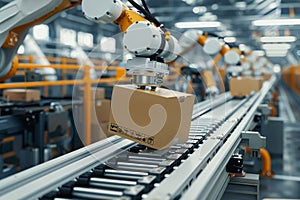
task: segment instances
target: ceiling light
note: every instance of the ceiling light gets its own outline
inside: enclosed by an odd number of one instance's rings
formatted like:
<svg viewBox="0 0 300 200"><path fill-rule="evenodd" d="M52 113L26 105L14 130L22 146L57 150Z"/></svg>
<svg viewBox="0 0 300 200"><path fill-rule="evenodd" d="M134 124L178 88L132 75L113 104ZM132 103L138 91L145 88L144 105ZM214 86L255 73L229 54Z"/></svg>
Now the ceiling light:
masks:
<svg viewBox="0 0 300 200"><path fill-rule="evenodd" d="M289 52L286 50L282 50L284 51L266 51L267 56L268 55L272 55L270 54L275 55L279 55L284 54L285 55Z"/></svg>
<svg viewBox="0 0 300 200"><path fill-rule="evenodd" d="M197 14L201 11L200 10L199 7L194 7L193 10L194 13Z"/></svg>
<svg viewBox="0 0 300 200"><path fill-rule="evenodd" d="M213 4L211 7L212 10L217 10L219 7L219 5L217 4Z"/></svg>
<svg viewBox="0 0 300 200"><path fill-rule="evenodd" d="M199 17L199 19L198 17L199 21L215 21L219 18L215 15L206 15L206 12L204 15Z"/></svg>
<svg viewBox="0 0 300 200"><path fill-rule="evenodd" d="M272 54L277 55L286 54L289 52L287 51L266 51L266 54Z"/></svg>
<svg viewBox="0 0 300 200"><path fill-rule="evenodd" d="M175 27L180 28L213 28L221 26L221 23L217 21L213 21L211 22L179 22L175 24Z"/></svg>
<svg viewBox="0 0 300 200"><path fill-rule="evenodd" d="M264 43L281 42L294 42L296 41L296 37L294 36L277 36L273 37L262 37L261 36L260 41Z"/></svg>
<svg viewBox="0 0 300 200"><path fill-rule="evenodd" d="M242 52L243 51L246 49L246 45L244 44L239 44L239 48Z"/></svg>
<svg viewBox="0 0 300 200"><path fill-rule="evenodd" d="M182 1L187 3L188 4L194 4L195 2L195 0L182 0Z"/></svg>
<svg viewBox="0 0 300 200"><path fill-rule="evenodd" d="M265 51L272 52L278 52L287 51L290 49L286 48L272 48L274 49L271 48L267 49L269 48L265 49Z"/></svg>
<svg viewBox="0 0 300 200"><path fill-rule="evenodd" d="M234 37L225 37L224 40L226 43L232 43L236 42L236 38Z"/></svg>
<svg viewBox="0 0 300 200"><path fill-rule="evenodd" d="M284 57L287 55L285 54L268 54L265 56L270 57Z"/></svg>
<svg viewBox="0 0 300 200"><path fill-rule="evenodd" d="M286 56L288 52L287 50L282 50L284 51L266 51L266 55L269 56L274 56L272 57L277 56Z"/></svg>
<svg viewBox="0 0 300 200"><path fill-rule="evenodd" d="M275 49L286 50L291 48L291 45L289 44L263 44L262 47L263 49L270 50Z"/></svg>
<svg viewBox="0 0 300 200"><path fill-rule="evenodd" d="M217 32L217 34L224 37L227 36L232 36L236 35L235 32L228 30L224 30L226 31Z"/></svg>
<svg viewBox="0 0 300 200"><path fill-rule="evenodd" d="M235 7L241 9L245 9L247 5L246 2L244 2L240 1L242 2L237 2L235 3Z"/></svg>
<svg viewBox="0 0 300 200"><path fill-rule="evenodd" d="M266 53L262 50L256 50L252 51L252 54L258 56L264 56L265 54Z"/></svg>
<svg viewBox="0 0 300 200"><path fill-rule="evenodd" d="M197 6L199 7L194 7L193 10L194 13L197 14L205 13L207 10L208 9L204 6Z"/></svg>
<svg viewBox="0 0 300 200"><path fill-rule="evenodd" d="M281 68L280 65L276 64L275 66L274 64L273 71L276 73L280 73L281 72Z"/></svg>
<svg viewBox="0 0 300 200"><path fill-rule="evenodd" d="M207 12L203 14L206 16L212 16L214 14L211 12Z"/></svg>
<svg viewBox="0 0 300 200"><path fill-rule="evenodd" d="M257 26L277 26L275 25L279 26L282 25L280 26L289 25L300 25L300 19L296 19L292 18L294 19L276 19L262 20L258 20L252 21L252 25Z"/></svg>

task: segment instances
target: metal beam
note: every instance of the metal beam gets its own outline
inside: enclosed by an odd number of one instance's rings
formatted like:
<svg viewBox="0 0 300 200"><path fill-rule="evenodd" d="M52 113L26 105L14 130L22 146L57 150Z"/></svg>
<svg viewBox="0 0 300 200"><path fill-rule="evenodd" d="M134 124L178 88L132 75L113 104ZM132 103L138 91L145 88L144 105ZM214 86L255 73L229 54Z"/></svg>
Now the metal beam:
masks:
<svg viewBox="0 0 300 200"><path fill-rule="evenodd" d="M300 3L281 3L279 7L282 8L300 8Z"/></svg>
<svg viewBox="0 0 300 200"><path fill-rule="evenodd" d="M298 65L298 61L297 60L293 55L292 53L287 53L287 56L286 57L290 64L293 65Z"/></svg>

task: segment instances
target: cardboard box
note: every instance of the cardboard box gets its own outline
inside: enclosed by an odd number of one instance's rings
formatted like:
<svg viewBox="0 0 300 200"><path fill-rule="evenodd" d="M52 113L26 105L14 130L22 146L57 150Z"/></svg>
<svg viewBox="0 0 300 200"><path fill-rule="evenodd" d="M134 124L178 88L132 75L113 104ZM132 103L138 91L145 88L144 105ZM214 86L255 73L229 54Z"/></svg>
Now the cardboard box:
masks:
<svg viewBox="0 0 300 200"><path fill-rule="evenodd" d="M185 142L188 138L195 96L193 95L174 91L161 88L157 88L156 91L147 91L138 89L133 85L115 85L113 90L112 99L112 104L108 132L134 141L146 146L156 149L163 149L173 144Z"/></svg>
<svg viewBox="0 0 300 200"><path fill-rule="evenodd" d="M4 90L3 95L3 100L6 101L10 101L25 102L40 101L40 90L24 89L6 89L8 90Z"/></svg>
<svg viewBox="0 0 300 200"><path fill-rule="evenodd" d="M103 99L99 100L95 100L94 105L94 107L96 115L96 119L91 120L96 122L97 125L97 122L101 123L108 122L109 120L110 111L111 107L111 101L107 99Z"/></svg>
<svg viewBox="0 0 300 200"><path fill-rule="evenodd" d="M256 92L260 90L262 86L263 82L264 81L260 78L250 77L232 77L230 80L230 91L232 96L236 97L240 97L249 96L252 92Z"/></svg>

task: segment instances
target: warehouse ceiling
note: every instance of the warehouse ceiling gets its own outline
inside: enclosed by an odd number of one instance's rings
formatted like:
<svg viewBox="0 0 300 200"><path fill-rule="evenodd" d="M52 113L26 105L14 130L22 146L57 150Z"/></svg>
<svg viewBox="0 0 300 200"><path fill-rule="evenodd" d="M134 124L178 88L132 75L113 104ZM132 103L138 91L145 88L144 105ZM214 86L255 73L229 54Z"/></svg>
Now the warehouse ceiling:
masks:
<svg viewBox="0 0 300 200"><path fill-rule="evenodd" d="M270 19L282 19L291 17L300 20L300 2L297 0L254 0L200 0L166 0L163 4L158 0L149 0L149 5L152 9L153 14L156 16L168 27L177 28L173 26L177 22L195 22L202 21L207 22L211 21L212 22L216 21L221 22L221 26L214 28L199 28L199 29L213 32L224 37L228 36L236 38L236 43L249 45L254 50L262 50L262 44L260 41L260 37L267 36L294 36L297 38L295 42L291 43L291 47L287 56L278 58L270 57L271 60L282 65L295 64L299 62L300 51L299 50L300 26L253 26L252 23L255 20ZM182 29L176 29L180 31L185 31Z"/></svg>
<svg viewBox="0 0 300 200"><path fill-rule="evenodd" d="M250 46L252 50L262 50L262 44L259 37L268 36L296 36L296 41L291 43L287 56L278 58L270 57L273 62L278 62L282 65L294 64L299 62L300 54L299 42L300 34L300 25L278 26L253 26L253 20L272 19L277 19L294 18L300 20L300 0L214 0L147 0L148 5L153 15L168 28L182 32L188 29L182 29L175 26L176 22L220 22L220 26L207 28L198 28L196 29L212 32L224 37L235 37L237 45L244 44ZM110 25L97 25L85 19L82 15L80 5L76 8L60 14L58 20L62 27L66 26L73 29L83 29L87 31L107 36L120 32L118 27ZM0 6L4 5L12 0L0 0Z"/></svg>

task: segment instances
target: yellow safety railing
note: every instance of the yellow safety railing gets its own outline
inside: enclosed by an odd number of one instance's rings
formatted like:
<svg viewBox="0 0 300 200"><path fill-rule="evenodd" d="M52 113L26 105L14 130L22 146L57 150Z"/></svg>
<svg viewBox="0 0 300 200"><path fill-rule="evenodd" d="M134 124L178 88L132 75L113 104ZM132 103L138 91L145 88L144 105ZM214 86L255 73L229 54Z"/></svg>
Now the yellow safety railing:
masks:
<svg viewBox="0 0 300 200"><path fill-rule="evenodd" d="M83 100L84 108L84 121L85 127L84 127L86 139L85 137L85 144L91 144L92 140L91 133L92 100L91 89L94 84L103 83L128 82L131 80L126 77L126 72L125 68L114 66L105 67L103 66L97 66L93 68L89 66L85 66L83 67L78 65L72 64L67 64L67 62L74 62L66 58L53 58L52 61L59 61L63 64L54 64L46 65L34 64L34 57L30 56L26 57L21 57L21 59L27 59L30 63L16 63L18 70L24 70L28 69L32 71L37 68L48 68L61 69L63 73L67 70L83 70L84 75L82 79L76 80L69 80L47 81L28 82L8 83L0 83L0 89L17 88L40 87L58 86L75 85L84 85L84 102ZM101 70L116 70L116 76L113 78L104 78L96 80L92 80L90 76L90 69Z"/></svg>

